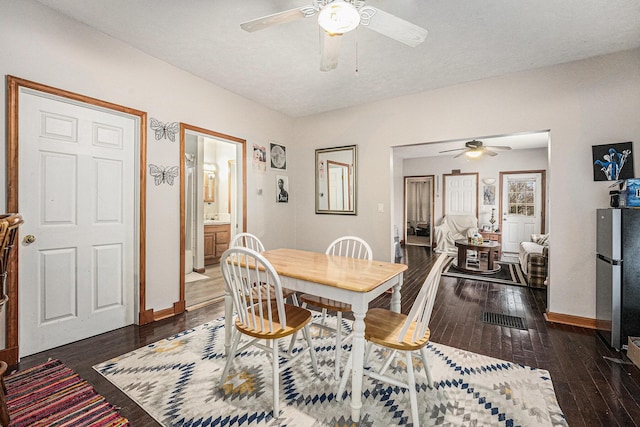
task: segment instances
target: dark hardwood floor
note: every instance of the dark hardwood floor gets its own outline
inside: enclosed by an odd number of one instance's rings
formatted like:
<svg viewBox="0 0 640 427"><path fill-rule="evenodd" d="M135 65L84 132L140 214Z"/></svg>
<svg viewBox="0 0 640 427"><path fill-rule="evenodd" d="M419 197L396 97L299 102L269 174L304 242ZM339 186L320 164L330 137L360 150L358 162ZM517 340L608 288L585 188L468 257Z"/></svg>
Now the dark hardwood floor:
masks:
<svg viewBox="0 0 640 427"><path fill-rule="evenodd" d="M549 370L560 406L571 426L640 426L640 370L632 365L617 362L629 362L625 355L612 350L591 330L565 325L546 323L543 317L546 307L546 291L490 283L481 281L443 277L431 321L432 341L501 359ZM217 303L191 312L140 327L131 326L24 358L19 365L21 370L51 358L58 358L90 383L113 404L121 408L120 413L131 421L132 427L160 425L116 388L92 369L93 365L218 317L224 314L223 304ZM406 249L409 268L405 275L402 297L402 312L408 312L415 296L435 258L430 249L409 245ZM481 322L482 311L506 314L523 317L526 322L527 330L499 326ZM371 304L377 306L388 307L390 296L384 295Z"/></svg>

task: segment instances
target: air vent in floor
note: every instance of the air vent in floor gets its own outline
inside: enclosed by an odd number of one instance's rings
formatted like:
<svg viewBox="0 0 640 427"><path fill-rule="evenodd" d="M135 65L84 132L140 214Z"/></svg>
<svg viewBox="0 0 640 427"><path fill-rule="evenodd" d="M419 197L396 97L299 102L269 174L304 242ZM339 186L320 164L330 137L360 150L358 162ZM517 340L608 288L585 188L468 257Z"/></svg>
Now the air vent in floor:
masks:
<svg viewBox="0 0 640 427"><path fill-rule="evenodd" d="M502 326L521 329L526 329L524 318L521 317L489 312L483 312L482 319L483 322L497 325Z"/></svg>

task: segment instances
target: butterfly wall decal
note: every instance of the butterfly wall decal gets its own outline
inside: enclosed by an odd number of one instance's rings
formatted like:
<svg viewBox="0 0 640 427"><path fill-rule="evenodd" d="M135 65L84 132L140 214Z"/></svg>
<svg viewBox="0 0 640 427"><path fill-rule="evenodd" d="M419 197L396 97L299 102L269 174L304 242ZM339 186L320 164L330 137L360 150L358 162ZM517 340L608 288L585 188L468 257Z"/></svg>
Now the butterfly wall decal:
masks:
<svg viewBox="0 0 640 427"><path fill-rule="evenodd" d="M175 142L175 137L179 130L179 122L167 123L166 124L154 118L150 118L150 125L151 129L155 132L155 139L159 140L167 137L170 141Z"/></svg>
<svg viewBox="0 0 640 427"><path fill-rule="evenodd" d="M179 172L179 166L168 167L158 166L151 164L149 166L150 171L150 175L153 176L156 187L164 182L172 186L174 182L174 179L178 176Z"/></svg>

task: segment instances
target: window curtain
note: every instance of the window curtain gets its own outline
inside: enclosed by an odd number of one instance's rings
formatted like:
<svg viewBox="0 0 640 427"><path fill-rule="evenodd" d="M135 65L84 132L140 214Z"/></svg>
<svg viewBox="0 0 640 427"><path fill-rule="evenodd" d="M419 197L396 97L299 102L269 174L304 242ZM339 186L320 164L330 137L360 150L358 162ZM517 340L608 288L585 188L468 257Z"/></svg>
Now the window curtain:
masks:
<svg viewBox="0 0 640 427"><path fill-rule="evenodd" d="M423 181L421 182L408 182L407 194L408 198L407 214L408 220L412 223L418 223L429 222L429 212L430 208L429 203L429 184Z"/></svg>

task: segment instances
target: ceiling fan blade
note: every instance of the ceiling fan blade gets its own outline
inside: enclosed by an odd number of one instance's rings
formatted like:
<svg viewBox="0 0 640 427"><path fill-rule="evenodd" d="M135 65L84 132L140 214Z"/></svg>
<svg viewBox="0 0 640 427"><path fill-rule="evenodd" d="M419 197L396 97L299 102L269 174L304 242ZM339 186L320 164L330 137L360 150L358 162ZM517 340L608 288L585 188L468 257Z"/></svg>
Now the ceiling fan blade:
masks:
<svg viewBox="0 0 640 427"><path fill-rule="evenodd" d="M322 29L320 29L320 40L321 58L320 71L329 71L334 69L337 67L340 51L342 36L341 34L331 35Z"/></svg>
<svg viewBox="0 0 640 427"><path fill-rule="evenodd" d="M484 148L488 148L496 150L510 150L513 148L506 146L487 146Z"/></svg>
<svg viewBox="0 0 640 427"><path fill-rule="evenodd" d="M485 148L483 151L483 154L486 154L493 157L493 156L497 156L499 154Z"/></svg>
<svg viewBox="0 0 640 427"><path fill-rule="evenodd" d="M402 43L411 47L415 47L424 41L429 31L425 29L391 14L370 6L365 6L360 9L361 19L361 25L365 26L372 30Z"/></svg>
<svg viewBox="0 0 640 427"><path fill-rule="evenodd" d="M457 158L460 157L465 154L467 150L466 150L462 152L453 157L453 158Z"/></svg>
<svg viewBox="0 0 640 427"><path fill-rule="evenodd" d="M459 148L455 149L451 149L447 150L439 151L439 153L443 153L456 151L463 150L467 150L467 148Z"/></svg>
<svg viewBox="0 0 640 427"><path fill-rule="evenodd" d="M248 32L252 32L262 30L274 26L290 22L307 17L311 16L315 13L314 9L312 10L308 7L303 7L284 11L245 22L240 24L241 28Z"/></svg>

